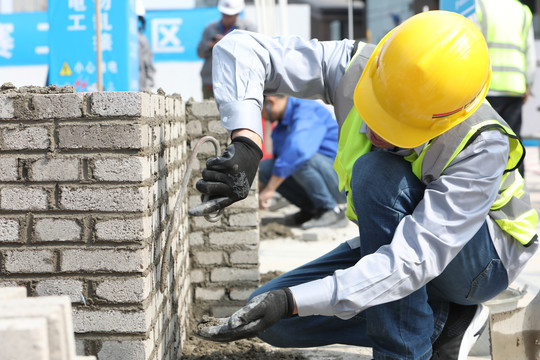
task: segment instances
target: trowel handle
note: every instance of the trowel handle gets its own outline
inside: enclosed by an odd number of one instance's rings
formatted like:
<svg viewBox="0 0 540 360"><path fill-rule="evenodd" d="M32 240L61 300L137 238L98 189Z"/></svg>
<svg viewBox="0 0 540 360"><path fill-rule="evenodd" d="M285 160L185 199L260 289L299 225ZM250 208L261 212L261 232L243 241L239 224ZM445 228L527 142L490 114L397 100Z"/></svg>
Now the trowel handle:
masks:
<svg viewBox="0 0 540 360"><path fill-rule="evenodd" d="M227 197L223 197L212 199L208 199L208 195L204 195L202 203L193 207L188 210L188 214L192 216L205 216L207 220L212 221L211 219L217 218L213 221L217 221L217 219L221 214L223 208L229 205L230 199ZM211 214L218 212L212 216Z"/></svg>

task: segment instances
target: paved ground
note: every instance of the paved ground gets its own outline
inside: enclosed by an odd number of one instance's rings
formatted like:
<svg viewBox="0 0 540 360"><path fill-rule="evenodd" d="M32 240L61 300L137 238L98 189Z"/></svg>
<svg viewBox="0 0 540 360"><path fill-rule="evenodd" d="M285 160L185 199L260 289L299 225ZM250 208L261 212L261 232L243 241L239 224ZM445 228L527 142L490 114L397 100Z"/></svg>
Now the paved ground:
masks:
<svg viewBox="0 0 540 360"><path fill-rule="evenodd" d="M357 235L357 227L351 222L346 228L338 229L315 229L303 231L299 229L292 228L292 236L263 240L260 244L260 272L265 273L271 271L288 271L313 259L329 251L344 241ZM366 360L371 359L371 349L336 345L318 348L305 349L301 352L310 359L317 359ZM537 147L527 147L527 155L525 160L527 185L531 193L531 199L536 209L540 211L540 159ZM518 289L528 288L526 294L519 304L520 306L526 304L540 288L538 281L534 281L540 274L540 252L531 261L525 270L516 281L509 286ZM263 224L281 218L285 215L297 211L296 207L290 205L274 212L266 211L260 212ZM475 356L469 356L468 360L480 360L491 359L489 355L482 355L482 349L478 346L472 349Z"/></svg>

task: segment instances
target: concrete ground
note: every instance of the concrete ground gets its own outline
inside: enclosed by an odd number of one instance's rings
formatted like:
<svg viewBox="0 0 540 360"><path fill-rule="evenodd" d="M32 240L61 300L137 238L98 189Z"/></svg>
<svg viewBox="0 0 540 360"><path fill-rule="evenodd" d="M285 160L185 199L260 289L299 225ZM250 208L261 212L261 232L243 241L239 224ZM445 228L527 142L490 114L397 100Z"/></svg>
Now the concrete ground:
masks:
<svg viewBox="0 0 540 360"><path fill-rule="evenodd" d="M306 230L291 228L293 236L261 240L259 250L261 274L272 271L280 271L285 272L316 258L334 248L342 242L357 235L357 227L351 222L347 227L340 229L331 229L327 228ZM371 360L371 349L339 345L305 349L301 350L302 354L310 359L341 360ZM525 306L540 289L540 284L537 280L540 274L540 251L529 263L527 267L519 277L510 287L517 289L527 289L525 295L520 301L518 306ZM540 212L540 160L538 147L528 146L525 160L526 172L526 182L531 194L531 199L536 209ZM292 204L275 211L261 211L261 220L263 224L272 221L278 221L285 215L296 212L297 208ZM467 360L484 360L491 359L491 355L487 355L479 343L472 351ZM295 351L299 349L291 349Z"/></svg>

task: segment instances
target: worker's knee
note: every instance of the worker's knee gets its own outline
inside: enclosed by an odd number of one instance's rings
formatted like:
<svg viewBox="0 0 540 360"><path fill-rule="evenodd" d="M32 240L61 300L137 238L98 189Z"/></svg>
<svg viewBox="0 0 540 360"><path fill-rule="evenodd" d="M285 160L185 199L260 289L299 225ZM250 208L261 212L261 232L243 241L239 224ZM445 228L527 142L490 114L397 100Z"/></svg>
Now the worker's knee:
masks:
<svg viewBox="0 0 540 360"><path fill-rule="evenodd" d="M267 184L272 175L273 171L274 160L272 159L265 159L259 163L259 173L258 178L260 183L263 184Z"/></svg>
<svg viewBox="0 0 540 360"><path fill-rule="evenodd" d="M410 193L412 189L421 196L425 187L412 171L411 164L402 157L397 155L379 151L375 151L366 154L357 159L354 165L351 180L351 185L353 201L357 212L363 208L369 209L370 205L381 205L388 202L391 204L395 202L397 196Z"/></svg>

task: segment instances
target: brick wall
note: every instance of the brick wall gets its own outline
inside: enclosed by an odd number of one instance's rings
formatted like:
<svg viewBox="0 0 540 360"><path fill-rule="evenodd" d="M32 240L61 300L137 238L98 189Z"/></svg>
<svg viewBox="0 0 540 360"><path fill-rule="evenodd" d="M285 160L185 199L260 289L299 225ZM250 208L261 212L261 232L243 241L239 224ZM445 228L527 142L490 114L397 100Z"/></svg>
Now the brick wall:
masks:
<svg viewBox="0 0 540 360"><path fill-rule="evenodd" d="M160 291L161 266L169 229L166 224L171 217L186 169L191 147L202 134L218 136L224 145L227 138L220 125L215 104L211 102L186 104L178 97L141 93L77 93L71 88L14 88L6 83L0 90L0 286L25 286L30 296L68 295L72 303L78 355L97 355L98 359L177 359L186 335L189 312L223 314L244 303L247 293L258 284L258 219L255 194L240 205L235 205L216 223L209 223L202 218L187 219L187 206L200 200L192 188L176 213L178 226L169 228L172 241L169 271L164 292ZM202 165L196 160L189 188L193 186ZM199 157L202 162L214 151L204 145Z"/></svg>
<svg viewBox="0 0 540 360"><path fill-rule="evenodd" d="M232 205L225 210L221 218L215 222L208 222L202 217L190 218L190 227L189 240L192 265L191 270L191 281L195 285L194 303L194 315L197 319L202 314L211 314L217 317L229 316L233 312L244 305L250 293L258 287L259 281L258 259L259 225L258 200L256 196L257 182L256 180L248 198ZM214 101L189 102L186 108L187 132L189 139L198 139L204 135L210 134L219 140L222 150L228 143L229 135L221 125L216 105ZM193 172L190 185L191 193L189 201L190 207L200 203L200 194L195 190L195 183L200 177L200 172L205 166L206 159L215 155L215 148L209 141L202 145L198 158L200 162ZM195 142L191 141L190 146L194 146Z"/></svg>

